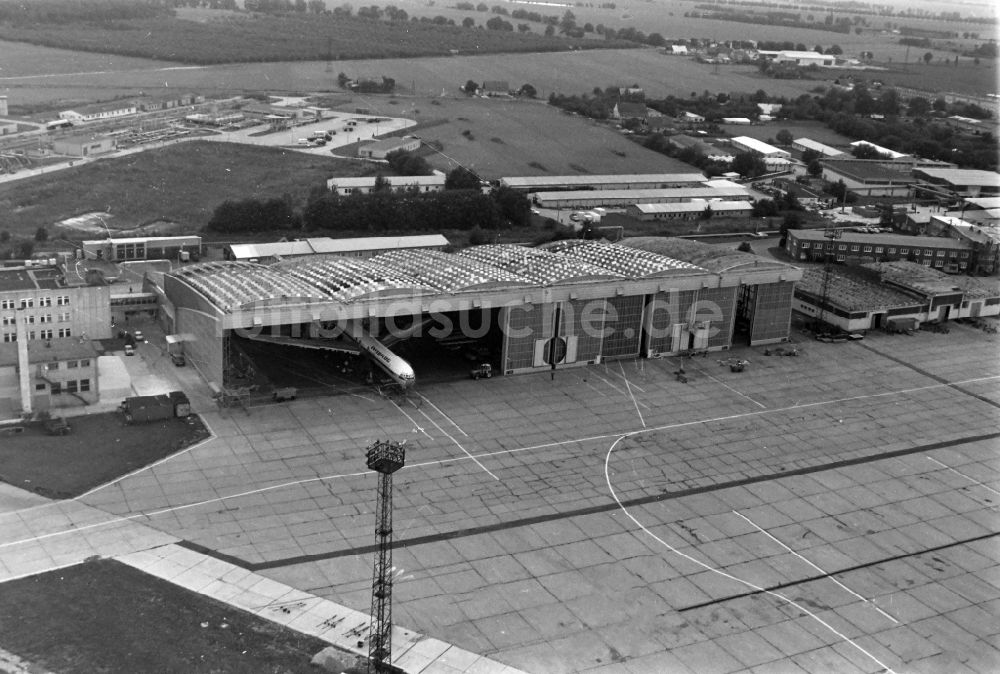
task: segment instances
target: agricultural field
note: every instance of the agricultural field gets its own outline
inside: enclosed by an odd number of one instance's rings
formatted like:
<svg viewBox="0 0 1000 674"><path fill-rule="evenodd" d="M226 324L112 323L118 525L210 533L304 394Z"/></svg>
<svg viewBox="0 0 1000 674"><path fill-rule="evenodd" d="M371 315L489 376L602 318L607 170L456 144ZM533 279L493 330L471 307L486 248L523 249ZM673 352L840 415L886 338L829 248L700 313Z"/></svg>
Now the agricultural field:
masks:
<svg viewBox="0 0 1000 674"><path fill-rule="evenodd" d="M742 125L721 125L722 129L731 137L746 136L774 144L775 135L782 129L788 130L794 138L807 137L818 142L835 147L845 147L856 139L840 135L819 121L795 120L777 120L766 124Z"/></svg>
<svg viewBox="0 0 1000 674"><path fill-rule="evenodd" d="M958 67L939 62L933 62L929 65L911 63L907 68L896 67L886 73L870 73L867 79L878 79L889 86L911 87L933 92L952 91L962 93L973 93L980 94L998 92L998 70L997 61L983 60L977 67L970 58L961 58Z"/></svg>
<svg viewBox="0 0 1000 674"><path fill-rule="evenodd" d="M421 121L425 119L444 120L419 130L417 134L426 142L442 144L441 151L427 155L429 164L446 172L460 164L472 169L485 179L492 179L507 175L541 175L690 172L694 169L689 165L643 148L609 126L566 114L539 101L531 101L472 98L451 99L404 99L398 101L399 105L382 107L387 101L370 99L371 109L387 114L403 115Z"/></svg>
<svg viewBox="0 0 1000 674"><path fill-rule="evenodd" d="M265 15L222 12L213 20L193 21L166 16L151 18L118 20L111 25L99 22L0 24L0 38L47 46L87 52L101 52L195 64L209 64L322 59L415 57L448 54L453 51L464 53L540 52L597 47L634 47L624 40L615 43L547 36L532 32L523 33L473 29L422 22L390 22L311 14Z"/></svg>
<svg viewBox="0 0 1000 674"><path fill-rule="evenodd" d="M717 69L685 58L664 56L652 48L623 50L600 50L531 54L517 54L424 58L353 60L335 62L329 69L325 61L261 63L177 68L165 63L150 62L149 69L110 72L74 66L72 74L36 78L7 75L0 83L5 88L13 112L20 106L52 105L52 109L66 109L60 103L90 93L92 100L106 100L116 96L155 95L191 91L217 96L251 93L291 93L339 91L335 80L339 71L358 78L394 77L399 93L454 96L467 81L507 80L513 88L531 82L543 99L553 92L577 94L591 91L595 87L639 83L650 97L687 96L693 91L754 92L761 88L771 95L798 96L820 84L811 80L778 80L762 77L754 66L724 66ZM18 45L18 49L36 55L43 60L51 58L48 48ZM17 43L0 42L0 50Z"/></svg>
<svg viewBox="0 0 1000 674"><path fill-rule="evenodd" d="M189 141L124 157L107 159L53 173L0 185L0 208L6 213L1 228L22 236L32 235L38 226L50 227L57 221L92 211L107 211L112 217L106 221L112 229L126 230L159 220L179 223L185 231L196 231L207 223L216 207L224 201L254 198L263 200L288 194L295 204L303 204L311 188L324 184L328 177L363 175L372 171L370 165L271 148L199 141Z"/></svg>

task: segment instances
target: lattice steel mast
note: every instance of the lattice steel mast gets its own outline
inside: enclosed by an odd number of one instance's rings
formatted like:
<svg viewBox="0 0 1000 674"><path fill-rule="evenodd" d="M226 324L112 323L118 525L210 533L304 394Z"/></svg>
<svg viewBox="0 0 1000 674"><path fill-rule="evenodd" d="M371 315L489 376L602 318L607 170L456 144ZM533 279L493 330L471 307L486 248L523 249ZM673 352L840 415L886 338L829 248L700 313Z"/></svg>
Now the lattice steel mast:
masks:
<svg viewBox="0 0 1000 674"><path fill-rule="evenodd" d="M374 558L372 592L368 671L377 673L390 672L391 642L392 558L392 474L404 465L405 455L402 442L376 441L367 448L366 460L368 468L378 472L376 526L377 551Z"/></svg>

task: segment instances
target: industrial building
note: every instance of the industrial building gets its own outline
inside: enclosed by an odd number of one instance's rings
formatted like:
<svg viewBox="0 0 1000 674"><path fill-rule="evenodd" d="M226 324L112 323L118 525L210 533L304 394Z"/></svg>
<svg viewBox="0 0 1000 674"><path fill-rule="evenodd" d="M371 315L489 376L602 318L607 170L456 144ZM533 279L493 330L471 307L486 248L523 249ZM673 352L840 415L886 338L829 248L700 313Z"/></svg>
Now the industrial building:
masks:
<svg viewBox="0 0 1000 674"><path fill-rule="evenodd" d="M732 147L738 151L749 152L762 158L787 159L791 158L791 153L754 138L743 136L733 138L729 141Z"/></svg>
<svg viewBox="0 0 1000 674"><path fill-rule="evenodd" d="M431 250L394 250L365 260L328 256L302 257L268 266L243 262L208 262L181 268L163 277L170 333L185 334L185 355L207 381L227 386L294 354L349 352L362 342L399 340L418 378L448 367L457 358L459 371L467 364L458 348L474 348L501 373L510 374L599 362L608 359L675 354L691 349L722 350L734 344L768 344L788 339L793 285L802 272L789 264L686 242L673 256L646 249L664 245L664 239L634 241L627 245L578 240L556 242L539 249L504 244L477 246L452 254ZM399 360L384 346L378 349L379 358ZM246 355L254 350L271 349L256 361Z"/></svg>
<svg viewBox="0 0 1000 674"><path fill-rule="evenodd" d="M120 262L153 259L197 260L202 253L202 239L198 236L191 236L110 238L102 240L86 240L81 243L84 258Z"/></svg>
<svg viewBox="0 0 1000 674"><path fill-rule="evenodd" d="M0 344L18 341L18 322L24 327L23 339L45 341L72 337L76 338L101 339L111 337L111 324L109 304L110 295L109 286L69 286L61 270L53 265L30 267L16 267L0 269Z"/></svg>
<svg viewBox="0 0 1000 674"><path fill-rule="evenodd" d="M816 268L807 269L795 287L793 308L803 314L851 332L883 328L890 319L913 319L915 325L928 321L945 321L959 318L993 316L1000 315L1000 285L995 281L962 276L951 276L913 262L898 261L865 264L859 267L832 267L828 271Z"/></svg>
<svg viewBox="0 0 1000 674"><path fill-rule="evenodd" d="M689 202L695 200L751 201L752 197L747 189L741 186L706 186L703 178L702 185L680 188L655 189L601 190L585 190L561 192L541 192L534 195L533 200L539 207L556 209L561 208L589 208L606 206L615 207L625 207L635 204L670 203Z"/></svg>
<svg viewBox="0 0 1000 674"><path fill-rule="evenodd" d="M705 216L706 208L710 209L712 216L737 216L748 217L754 208L751 203L744 201L715 201L695 200L695 201L675 203L642 203L629 205L626 209L626 214L641 221L655 221L684 219L688 220L701 218Z"/></svg>
<svg viewBox="0 0 1000 674"><path fill-rule="evenodd" d="M836 57L833 55L824 54L814 51L805 51L785 50L775 51L761 50L757 52L759 56L767 59L776 63L786 63L804 67L813 65L823 67L829 67L836 65Z"/></svg>
<svg viewBox="0 0 1000 674"><path fill-rule="evenodd" d="M443 191L445 184L446 176L441 174L426 176L390 176L382 177L382 180L394 190L401 191L413 190L422 193ZM366 177L337 177L327 180L327 188L342 195L371 193L376 185L377 176L370 176Z"/></svg>
<svg viewBox="0 0 1000 674"><path fill-rule="evenodd" d="M909 155L886 148L864 140L861 140L850 143L850 146L854 148L863 147L876 151L881 157L886 159L897 160L909 157Z"/></svg>
<svg viewBox="0 0 1000 674"><path fill-rule="evenodd" d="M801 152L810 151L818 152L823 157L831 158L845 155L845 152L811 139L802 137L792 141L792 148Z"/></svg>
<svg viewBox="0 0 1000 674"><path fill-rule="evenodd" d="M90 134L77 134L60 137L53 141L53 153L61 155L84 158L112 152L116 149L116 139L112 136L98 136Z"/></svg>
<svg viewBox="0 0 1000 674"><path fill-rule="evenodd" d="M788 230L786 249L793 259L807 261L821 261L833 256L837 262L874 262L902 260L916 262L951 274L968 273L972 255L972 246L967 242L946 237L912 236L897 234L872 234L843 230L837 239L827 238L823 230Z"/></svg>
<svg viewBox="0 0 1000 674"><path fill-rule="evenodd" d="M223 253L225 260L270 264L289 258L316 255L330 255L357 258L369 258L387 251L417 249L440 250L449 245L447 238L439 234L387 237L366 237L337 239L326 237L319 237L270 243L232 244L224 249Z"/></svg>
<svg viewBox="0 0 1000 674"><path fill-rule="evenodd" d="M707 179L702 173L655 174L587 175L502 177L500 181L501 186L528 192L639 189L666 189L699 186Z"/></svg>
<svg viewBox="0 0 1000 674"><path fill-rule="evenodd" d="M1000 196L1000 174L991 171L948 168L915 168L912 175L919 181L921 185L954 198L969 198L992 197Z"/></svg>
<svg viewBox="0 0 1000 674"><path fill-rule="evenodd" d="M414 136L405 136L401 138L390 138L369 143L360 146L357 151L357 156L361 158L366 158L378 160L385 160L391 154L398 152L412 152L418 150L421 144L421 140Z"/></svg>
<svg viewBox="0 0 1000 674"><path fill-rule="evenodd" d="M829 182L843 181L846 187L857 194L867 196L882 196L907 197L916 181L908 167L895 168L883 161L846 158L834 158L822 160L823 179Z"/></svg>

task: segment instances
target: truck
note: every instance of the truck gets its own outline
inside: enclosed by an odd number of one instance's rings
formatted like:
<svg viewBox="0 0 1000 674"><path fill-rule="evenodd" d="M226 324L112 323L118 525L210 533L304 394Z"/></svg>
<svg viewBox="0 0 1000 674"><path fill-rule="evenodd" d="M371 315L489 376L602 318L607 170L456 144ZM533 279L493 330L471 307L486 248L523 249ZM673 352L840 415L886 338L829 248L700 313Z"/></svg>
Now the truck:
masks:
<svg viewBox="0 0 1000 674"><path fill-rule="evenodd" d="M173 391L167 394L147 396L135 396L124 399L119 408L123 415L126 424L140 423L173 418L185 418L191 415L190 401L183 391Z"/></svg>
<svg viewBox="0 0 1000 674"><path fill-rule="evenodd" d="M184 342L180 335L166 335L165 339L167 347L167 352L173 364L178 367L186 366L186 359L184 353Z"/></svg>

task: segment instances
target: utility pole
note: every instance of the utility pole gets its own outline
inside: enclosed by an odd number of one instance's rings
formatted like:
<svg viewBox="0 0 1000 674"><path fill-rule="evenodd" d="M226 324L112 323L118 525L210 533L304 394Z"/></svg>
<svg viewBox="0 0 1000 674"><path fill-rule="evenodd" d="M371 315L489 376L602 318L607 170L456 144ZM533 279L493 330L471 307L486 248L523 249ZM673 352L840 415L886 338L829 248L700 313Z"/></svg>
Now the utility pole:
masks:
<svg viewBox="0 0 1000 674"><path fill-rule="evenodd" d="M368 468L378 473L376 524L376 537L377 547L373 567L373 573L368 670L369 674L379 674L391 672L391 641L392 559L392 474L404 466L405 454L402 442L376 441L367 448L366 461Z"/></svg>
<svg viewBox="0 0 1000 674"><path fill-rule="evenodd" d="M821 328L825 322L824 317L828 300L829 288L831 273L831 260L835 255L835 241L842 237L842 230L836 227L831 222L824 230L824 266L821 299L819 310L817 328Z"/></svg>

